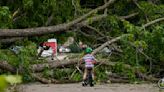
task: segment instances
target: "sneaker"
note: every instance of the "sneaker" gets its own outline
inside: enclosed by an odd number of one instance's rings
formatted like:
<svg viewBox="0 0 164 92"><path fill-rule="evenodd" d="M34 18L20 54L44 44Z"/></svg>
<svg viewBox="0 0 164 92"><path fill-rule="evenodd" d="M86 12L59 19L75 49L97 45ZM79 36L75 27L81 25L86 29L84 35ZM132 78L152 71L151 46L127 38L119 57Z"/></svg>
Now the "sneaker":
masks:
<svg viewBox="0 0 164 92"><path fill-rule="evenodd" d="M93 87L94 85L94 83L92 83L91 82L90 87Z"/></svg>
<svg viewBox="0 0 164 92"><path fill-rule="evenodd" d="M86 82L84 80L82 83L82 86L87 86Z"/></svg>

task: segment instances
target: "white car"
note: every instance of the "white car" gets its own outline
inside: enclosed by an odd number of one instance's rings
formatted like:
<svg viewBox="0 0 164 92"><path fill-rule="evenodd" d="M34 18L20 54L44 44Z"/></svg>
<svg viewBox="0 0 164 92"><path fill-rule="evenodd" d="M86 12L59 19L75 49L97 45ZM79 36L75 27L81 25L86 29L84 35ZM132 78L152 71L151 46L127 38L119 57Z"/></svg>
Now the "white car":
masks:
<svg viewBox="0 0 164 92"><path fill-rule="evenodd" d="M59 48L59 52L62 53L69 52L72 51L68 48L66 48L62 46Z"/></svg>

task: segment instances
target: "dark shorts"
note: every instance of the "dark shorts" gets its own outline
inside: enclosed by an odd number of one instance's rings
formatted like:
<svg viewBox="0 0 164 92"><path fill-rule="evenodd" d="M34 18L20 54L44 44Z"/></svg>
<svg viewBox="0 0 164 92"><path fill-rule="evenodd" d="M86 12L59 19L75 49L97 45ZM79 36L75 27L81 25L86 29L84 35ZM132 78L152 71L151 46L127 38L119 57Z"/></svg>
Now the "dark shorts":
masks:
<svg viewBox="0 0 164 92"><path fill-rule="evenodd" d="M86 67L87 70L93 70L93 67Z"/></svg>

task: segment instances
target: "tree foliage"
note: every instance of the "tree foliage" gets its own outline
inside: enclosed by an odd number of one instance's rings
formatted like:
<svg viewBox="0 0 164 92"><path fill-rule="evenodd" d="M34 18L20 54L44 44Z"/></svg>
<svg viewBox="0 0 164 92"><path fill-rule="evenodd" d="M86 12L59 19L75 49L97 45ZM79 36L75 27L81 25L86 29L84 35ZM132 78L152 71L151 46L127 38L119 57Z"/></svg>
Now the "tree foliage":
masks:
<svg viewBox="0 0 164 92"><path fill-rule="evenodd" d="M136 68L140 71L147 74L147 73L151 74L156 73L155 75L158 75L160 71L163 71L164 63L164 51L163 47L164 43L164 22L160 21L144 28L145 24L150 22L156 19L164 17L164 4L163 0L156 0L153 2L149 2L149 0L117 0L114 4L107 8L107 17L96 22L92 22L90 19L91 24L87 26L93 27L92 29L88 27L76 28L71 28L69 32L59 32L42 36L36 37L30 37L25 40L21 42L16 42L9 45L21 45L25 46L20 55L21 59L19 59L8 50L8 46L2 45L3 49L0 50L0 60L4 60L8 61L15 66L19 66L20 63L17 63L20 61L25 62L24 67L28 67L30 63L29 61L35 60L36 51L34 50L38 46L36 46L40 41L44 41L49 38L53 37L58 39L59 43L63 43L68 36L73 36L76 41L82 41L90 45L94 48L98 47L97 43L98 44L102 44L114 37L117 37L125 34L129 34L129 36L125 37L115 44L117 46L123 51L118 54L114 54L108 59L119 63L120 65L116 65L111 71L116 72L122 74L122 72L127 76L133 80L136 78L135 71L136 67L139 67L140 69ZM2 0L0 3L0 28L2 29L6 28L8 29L12 28L17 29L39 27L56 25L69 22L77 18L95 8L104 4L103 0ZM70 75L72 71L67 72L59 70L57 71L61 73L54 73L55 78L61 78L60 74L64 75L69 73ZM120 64L129 64L134 68L131 70L126 70ZM139 13L132 17L126 19L120 18L131 14L133 13ZM101 68L97 71L99 78L106 78L103 74L105 71L102 73L100 72ZM92 17L104 14L104 11L99 11L89 17ZM78 80L80 74L76 74L75 80ZM117 50L113 52L118 53Z"/></svg>

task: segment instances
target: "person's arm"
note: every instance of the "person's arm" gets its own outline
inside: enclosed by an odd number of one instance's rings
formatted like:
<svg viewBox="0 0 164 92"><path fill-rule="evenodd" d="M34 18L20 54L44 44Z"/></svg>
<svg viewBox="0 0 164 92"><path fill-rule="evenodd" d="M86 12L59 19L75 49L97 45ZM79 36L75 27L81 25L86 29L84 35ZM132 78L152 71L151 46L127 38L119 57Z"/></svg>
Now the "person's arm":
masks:
<svg viewBox="0 0 164 92"><path fill-rule="evenodd" d="M79 60L79 65L81 65L82 61L82 59Z"/></svg>
<svg viewBox="0 0 164 92"><path fill-rule="evenodd" d="M41 57L42 52L44 51L43 47L39 47L39 51L38 52L37 57Z"/></svg>
<svg viewBox="0 0 164 92"><path fill-rule="evenodd" d="M96 64L97 63L97 59L93 56L93 64Z"/></svg>
<svg viewBox="0 0 164 92"><path fill-rule="evenodd" d="M96 64L98 62L95 60L94 59L93 64Z"/></svg>
<svg viewBox="0 0 164 92"><path fill-rule="evenodd" d="M93 63L97 64L97 59L95 57L95 62Z"/></svg>
<svg viewBox="0 0 164 92"><path fill-rule="evenodd" d="M83 57L79 59L78 66L80 66L83 62Z"/></svg>

